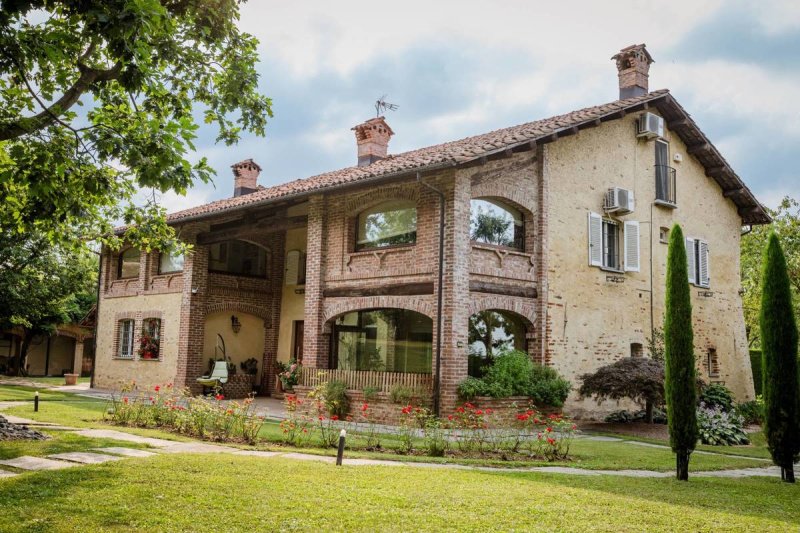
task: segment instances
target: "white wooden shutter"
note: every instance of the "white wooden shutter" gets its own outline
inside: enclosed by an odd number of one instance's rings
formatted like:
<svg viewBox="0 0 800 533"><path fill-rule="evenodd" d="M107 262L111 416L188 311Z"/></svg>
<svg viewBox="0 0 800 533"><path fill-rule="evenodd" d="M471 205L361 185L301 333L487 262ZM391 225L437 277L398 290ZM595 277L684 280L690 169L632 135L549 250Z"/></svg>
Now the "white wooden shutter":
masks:
<svg viewBox="0 0 800 533"><path fill-rule="evenodd" d="M698 269L699 277L698 284L704 287L708 287L710 283L708 252L708 243L704 241L698 241L698 255L697 259L698 263Z"/></svg>
<svg viewBox="0 0 800 533"><path fill-rule="evenodd" d="M594 266L602 266L603 246L602 247L603 235L603 227L602 216L596 213L589 212L588 239L589 265Z"/></svg>
<svg viewBox="0 0 800 533"><path fill-rule="evenodd" d="M624 258L625 262L624 271L640 272L640 229L638 221L624 221Z"/></svg>
<svg viewBox="0 0 800 533"><path fill-rule="evenodd" d="M286 260L285 281L285 285L297 285L298 283L300 267L300 250L291 250L287 253Z"/></svg>
<svg viewBox="0 0 800 533"><path fill-rule="evenodd" d="M688 238L685 240L685 244L687 257L688 279L689 283L696 283L696 274L695 276L696 268L695 241L694 239Z"/></svg>

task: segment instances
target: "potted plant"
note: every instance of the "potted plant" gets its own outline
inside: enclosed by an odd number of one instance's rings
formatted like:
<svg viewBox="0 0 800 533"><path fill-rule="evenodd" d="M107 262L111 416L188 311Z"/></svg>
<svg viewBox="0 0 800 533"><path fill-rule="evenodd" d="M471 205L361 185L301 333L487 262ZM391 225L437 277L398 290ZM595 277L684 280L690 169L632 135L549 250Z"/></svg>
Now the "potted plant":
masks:
<svg viewBox="0 0 800 533"><path fill-rule="evenodd" d="M140 338L140 346L138 350L138 355L140 359L151 360L157 360L159 357L159 339L155 336L146 331L142 331Z"/></svg>
<svg viewBox="0 0 800 533"><path fill-rule="evenodd" d="M256 383L256 376L258 372L258 360L254 358L250 358L240 363L240 366L245 375L250 375L252 380L252 384L255 389Z"/></svg>
<svg viewBox="0 0 800 533"><path fill-rule="evenodd" d="M294 358L287 363L284 363L279 361L276 363L279 371L278 376L278 381L279 387L282 391L289 392L293 391L293 387L299 382L301 367Z"/></svg>

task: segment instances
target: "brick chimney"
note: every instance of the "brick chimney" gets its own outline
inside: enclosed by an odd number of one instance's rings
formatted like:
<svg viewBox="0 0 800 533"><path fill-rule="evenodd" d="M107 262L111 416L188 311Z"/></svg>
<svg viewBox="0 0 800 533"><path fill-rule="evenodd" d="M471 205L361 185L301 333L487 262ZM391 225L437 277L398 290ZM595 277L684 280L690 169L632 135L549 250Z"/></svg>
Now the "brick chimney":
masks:
<svg viewBox="0 0 800 533"><path fill-rule="evenodd" d="M255 192L258 188L257 181L261 168L251 159L247 159L231 166L234 176L234 192L233 196L237 197Z"/></svg>
<svg viewBox="0 0 800 533"><path fill-rule="evenodd" d="M649 92L648 81L650 64L654 61L646 49L645 44L633 45L624 48L610 59L616 60L619 82L620 99L624 99L647 94Z"/></svg>
<svg viewBox="0 0 800 533"><path fill-rule="evenodd" d="M366 166L386 157L388 148L389 139L394 133L385 121L385 117L376 117L352 128L355 133L358 151L358 166Z"/></svg>

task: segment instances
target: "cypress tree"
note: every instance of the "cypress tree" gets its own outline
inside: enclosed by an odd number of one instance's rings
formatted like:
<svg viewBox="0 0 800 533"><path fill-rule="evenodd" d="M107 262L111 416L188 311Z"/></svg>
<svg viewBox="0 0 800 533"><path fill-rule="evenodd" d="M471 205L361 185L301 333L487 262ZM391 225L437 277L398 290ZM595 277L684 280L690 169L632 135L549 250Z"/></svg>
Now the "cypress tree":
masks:
<svg viewBox="0 0 800 533"><path fill-rule="evenodd" d="M688 480L688 468L690 455L695 448L698 437L696 414L696 376L687 259L684 237L680 226L676 224L671 231L668 251L666 285L666 310L664 328L665 352L665 395L671 448L676 455L676 475L678 480Z"/></svg>
<svg viewBox="0 0 800 533"><path fill-rule="evenodd" d="M764 253L760 318L762 353L762 390L765 410L764 431L773 462L780 467L782 480L795 483L793 466L800 452L800 387L798 383L798 331L793 312L790 284L785 257L777 236L771 233Z"/></svg>

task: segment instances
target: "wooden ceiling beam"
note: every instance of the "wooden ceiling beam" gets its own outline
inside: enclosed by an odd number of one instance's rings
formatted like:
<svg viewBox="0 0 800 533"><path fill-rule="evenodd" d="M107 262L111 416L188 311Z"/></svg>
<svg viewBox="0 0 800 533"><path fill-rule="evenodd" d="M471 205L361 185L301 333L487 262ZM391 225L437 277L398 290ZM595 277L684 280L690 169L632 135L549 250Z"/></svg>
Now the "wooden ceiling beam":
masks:
<svg viewBox="0 0 800 533"><path fill-rule="evenodd" d="M733 188L735 189L724 190L723 193L723 197L728 198L736 195L744 191L744 188Z"/></svg>
<svg viewBox="0 0 800 533"><path fill-rule="evenodd" d="M202 245L207 245L237 239L248 236L268 234L307 226L307 217L306 215L291 217L280 217L276 216L264 218L253 224L234 227L210 232L200 233L197 238L197 244Z"/></svg>
<svg viewBox="0 0 800 533"><path fill-rule="evenodd" d="M695 155L701 153L709 151L711 147L710 143L706 142L702 142L697 144L689 146L687 149L687 153L691 155Z"/></svg>

